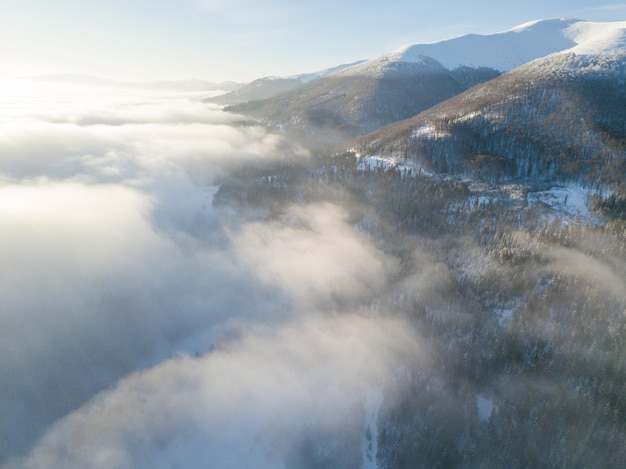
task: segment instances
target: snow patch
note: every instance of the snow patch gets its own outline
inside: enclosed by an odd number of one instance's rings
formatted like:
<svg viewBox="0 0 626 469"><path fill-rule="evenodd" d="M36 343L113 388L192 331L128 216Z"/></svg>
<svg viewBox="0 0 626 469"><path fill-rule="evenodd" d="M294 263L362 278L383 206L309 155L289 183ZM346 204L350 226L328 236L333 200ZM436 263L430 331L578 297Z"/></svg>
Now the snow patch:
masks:
<svg viewBox="0 0 626 469"><path fill-rule="evenodd" d="M500 327L506 327L510 322L513 313L513 309L495 309L494 312L496 313Z"/></svg>
<svg viewBox="0 0 626 469"><path fill-rule="evenodd" d="M383 391L384 389L383 385L378 385L368 391L365 397L365 425L364 434L361 443L362 469L377 469L378 437L378 428L377 424L379 411L384 395Z"/></svg>
<svg viewBox="0 0 626 469"><path fill-rule="evenodd" d="M455 119L454 120L455 123L462 123L481 116L483 114L479 111L473 111L475 112L470 112L460 116Z"/></svg>
<svg viewBox="0 0 626 469"><path fill-rule="evenodd" d="M493 412L498 410L492 400L481 394L478 394L476 400L477 401L478 417L479 421L484 422L489 420Z"/></svg>
<svg viewBox="0 0 626 469"><path fill-rule="evenodd" d="M463 66L478 67L487 67L502 71L507 71L520 66L535 59L576 46L576 42L565 34L566 28L580 21L572 19L553 19L529 22L507 31L489 35L470 34L430 44L407 45L387 55L392 60L398 60L408 62L422 60L424 56L431 57L450 70Z"/></svg>
<svg viewBox="0 0 626 469"><path fill-rule="evenodd" d="M568 50L562 52L571 52L581 55L602 55L619 53L626 51L626 22L589 22L581 21L571 25L564 31L565 35L574 41L577 45Z"/></svg>
<svg viewBox="0 0 626 469"><path fill-rule="evenodd" d="M439 138L443 138L450 135L449 133L436 130L434 126L427 124L413 130L412 134L412 138L433 139Z"/></svg>
<svg viewBox="0 0 626 469"><path fill-rule="evenodd" d="M420 164L407 159L399 154L387 156L378 155L362 156L357 154L356 165L356 169L360 171L373 171L381 168L384 172L394 169L396 169L402 173L411 174L419 174L431 176L435 174L434 173L423 170Z"/></svg>
<svg viewBox="0 0 626 469"><path fill-rule="evenodd" d="M533 20L519 25L511 29L510 31L520 33L525 31L539 24L544 21L550 21L548 20Z"/></svg>
<svg viewBox="0 0 626 469"><path fill-rule="evenodd" d="M542 204L558 212L565 217L595 223L599 222L588 207L588 201L591 196L591 191L574 183L563 186L555 186L546 191L528 192L527 197L528 205L530 206Z"/></svg>
<svg viewBox="0 0 626 469"><path fill-rule="evenodd" d="M345 68L342 72L344 75L361 74L380 76L400 62L413 64L424 73L437 71L437 63L449 70L453 70L460 67L487 67L501 71L508 71L539 58L545 57L553 53L604 54L622 52L626 51L626 22L590 22L573 19L560 18L532 21L503 32L489 35L469 34L430 44L410 44L359 65Z"/></svg>
<svg viewBox="0 0 626 469"><path fill-rule="evenodd" d="M472 211L478 208L488 206L491 202L491 204L495 203L499 200L493 196L489 196L472 194L467 198L466 203L467 208Z"/></svg>

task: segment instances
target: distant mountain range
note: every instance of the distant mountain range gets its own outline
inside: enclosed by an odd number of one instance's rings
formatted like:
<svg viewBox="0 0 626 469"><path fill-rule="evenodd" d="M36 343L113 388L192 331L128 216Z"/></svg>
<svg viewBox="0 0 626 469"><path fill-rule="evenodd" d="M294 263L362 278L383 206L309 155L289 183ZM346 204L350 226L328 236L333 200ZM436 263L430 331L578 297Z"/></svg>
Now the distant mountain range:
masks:
<svg viewBox="0 0 626 469"><path fill-rule="evenodd" d="M233 91L244 85L230 81L217 83L198 79L175 81L154 81L134 82L113 80L105 79L94 76L83 74L55 74L53 75L44 75L25 77L26 79L77 85L102 86L120 88L139 88L168 89L186 91Z"/></svg>
<svg viewBox="0 0 626 469"><path fill-rule="evenodd" d="M303 83L266 99L233 104L225 109L251 116L278 132L298 138L314 150L311 158L270 165L247 166L222 182L213 204L263 213L263 220L272 220L294 204L299 206L319 200L336 202L350 213L351 229L398 259L393 278L373 296L377 309L390 316L401 312L427 341L432 365L403 365L385 387L360 442L315 433L293 467L468 468L535 467L621 467L626 459L624 417L626 413L624 347L626 295L626 22L600 23L559 19L529 22L506 32L487 36L469 35L434 44L409 46Z"/></svg>
<svg viewBox="0 0 626 469"><path fill-rule="evenodd" d="M205 102L220 104L234 104L257 100L267 99L284 92L289 91L303 84L330 74L337 71L360 64L364 61L360 61L349 64L341 65L317 72L297 75L286 77L264 77L256 80L228 93L214 97L207 98Z"/></svg>
<svg viewBox="0 0 626 469"><path fill-rule="evenodd" d="M227 110L252 116L281 131L293 134L312 147L337 144L362 154L392 153L403 158L421 159L428 166L440 171L468 172L494 178L535 177L540 174L545 178L585 178L589 181L610 181L622 163L626 140L626 22L597 23L571 19L556 19L529 22L504 32L491 35L468 35L432 44L411 45L370 60L343 68L266 99L230 105Z"/></svg>
<svg viewBox="0 0 626 469"><path fill-rule="evenodd" d="M539 59L464 92L421 113L410 119L395 123L347 143L345 147L362 154L392 154L399 158L419 159L426 167L437 171L474 174L492 180L517 178L582 179L587 182L619 183L625 174L624 153L626 146L626 54L582 56L569 52Z"/></svg>

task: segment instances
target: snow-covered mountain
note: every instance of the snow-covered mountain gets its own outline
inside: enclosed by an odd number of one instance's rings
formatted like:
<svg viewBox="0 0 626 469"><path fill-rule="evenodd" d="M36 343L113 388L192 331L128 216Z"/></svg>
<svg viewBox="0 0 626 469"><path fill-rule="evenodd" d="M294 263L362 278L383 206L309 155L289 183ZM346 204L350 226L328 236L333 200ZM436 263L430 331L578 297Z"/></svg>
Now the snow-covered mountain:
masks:
<svg viewBox="0 0 626 469"><path fill-rule="evenodd" d="M447 69L452 70L461 67L486 67L502 71L509 71L533 60L558 52L573 52L579 54L603 54L623 50L626 45L626 22L602 23L585 21L574 19L551 19L532 21L518 26L506 31L489 35L470 34L431 44L417 44L409 45L371 60L345 72L355 74L380 68L381 64L403 62L423 64L425 56L434 59Z"/></svg>
<svg viewBox="0 0 626 469"><path fill-rule="evenodd" d="M245 85L240 88L218 96L207 98L205 102L220 104L234 104L257 100L268 99L279 94L289 91L301 85L333 73L362 63L364 61L359 61L353 63L340 65L312 73L307 73L283 77L279 76L270 76L257 79Z"/></svg>
<svg viewBox="0 0 626 469"><path fill-rule="evenodd" d="M439 62L445 67L452 70L461 66L482 67L487 67L502 71L508 71L532 60L556 52L573 47L577 43L565 32L580 21L576 20L556 19L536 21L524 24L504 32L488 35L470 34L431 44L418 44L408 45L374 60L384 60L408 62L421 61L424 56L433 58Z"/></svg>
<svg viewBox="0 0 626 469"><path fill-rule="evenodd" d="M550 19L529 22L503 32L489 35L471 34L431 44L410 45L367 61L350 66L297 86L290 91L263 101L241 104L228 109L264 120L267 124L306 136L308 142L322 134L326 143L340 140L369 132L388 124L409 118L474 86L497 77L500 73L510 71L536 60L555 54L576 57L598 55L606 56L624 51L626 42L626 22L596 23L572 19Z"/></svg>
<svg viewBox="0 0 626 469"><path fill-rule="evenodd" d="M569 49L561 51L563 53L574 53L578 55L605 55L619 53L626 51L626 21L618 22L593 22L577 21L564 30L564 34L574 41L576 45Z"/></svg>
<svg viewBox="0 0 626 469"><path fill-rule="evenodd" d="M561 180L608 186L620 185L624 169L623 149L626 145L626 54L610 44L589 41L584 44L584 50L597 53L580 55L574 52L574 48L535 60L445 101L409 119L389 125L347 144L361 155L388 155L403 161L407 159L434 171L467 174L492 181L519 179L550 181Z"/></svg>

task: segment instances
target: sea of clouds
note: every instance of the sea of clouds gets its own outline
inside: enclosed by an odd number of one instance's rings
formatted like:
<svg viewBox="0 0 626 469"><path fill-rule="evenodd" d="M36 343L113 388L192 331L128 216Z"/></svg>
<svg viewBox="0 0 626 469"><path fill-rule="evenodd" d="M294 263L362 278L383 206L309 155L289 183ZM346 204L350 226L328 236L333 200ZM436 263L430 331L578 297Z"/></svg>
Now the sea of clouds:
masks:
<svg viewBox="0 0 626 469"><path fill-rule="evenodd" d="M221 177L243 165L278 159L307 158L307 152L258 126L241 123L241 118L201 102L202 93L72 86L23 80L4 82L0 102L0 458L2 468L280 467L296 465L309 440L345 443L357 449L364 430L366 392L388 381L404 361L426 356L423 345L402 321L356 307L381 290L398 266L349 223L345 209L329 203L294 205L273 221L246 219L233 210L211 205Z"/></svg>

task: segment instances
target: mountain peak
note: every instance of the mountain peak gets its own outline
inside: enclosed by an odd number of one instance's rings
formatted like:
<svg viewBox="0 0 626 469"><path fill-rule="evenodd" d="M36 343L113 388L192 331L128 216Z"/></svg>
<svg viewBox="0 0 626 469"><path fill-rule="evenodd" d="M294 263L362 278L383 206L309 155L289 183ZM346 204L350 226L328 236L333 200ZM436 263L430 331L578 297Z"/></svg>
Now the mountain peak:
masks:
<svg viewBox="0 0 626 469"><path fill-rule="evenodd" d="M502 71L508 71L532 60L576 46L576 42L566 35L565 31L580 20L568 19L556 19L554 20L538 20L525 23L507 31L488 35L470 34L430 44L420 44L408 45L389 54L397 60L411 62L423 56L429 56L437 60L445 67L451 70L464 66L477 67L486 67Z"/></svg>
<svg viewBox="0 0 626 469"><path fill-rule="evenodd" d="M593 22L579 21L569 26L565 31L565 35L574 41L577 44L565 52L572 52L579 55L603 55L617 53L626 51L626 21L618 22Z"/></svg>
<svg viewBox="0 0 626 469"><path fill-rule="evenodd" d="M542 19L530 21L511 28L510 30L504 31L504 33L512 32L521 33L528 31L535 31L539 30L555 32L553 31L559 31L576 23L583 22L583 20L572 18L565 18L564 17L557 19Z"/></svg>
<svg viewBox="0 0 626 469"><path fill-rule="evenodd" d="M505 31L489 35L469 34L430 44L410 44L372 60L379 63L400 62L423 64L426 57L434 59L450 71L464 66L475 67L486 67L502 71L509 71L533 60L558 52L570 52L578 54L604 54L626 50L626 22L615 22L595 23L572 18L536 20L524 23Z"/></svg>
<svg viewBox="0 0 626 469"><path fill-rule="evenodd" d="M336 76L362 76L362 75L379 78L398 78L404 76L422 76L446 74L447 70L439 61L427 55L417 55L412 57L411 60L405 60L398 55L391 53L362 63L354 67L350 67L337 73Z"/></svg>

